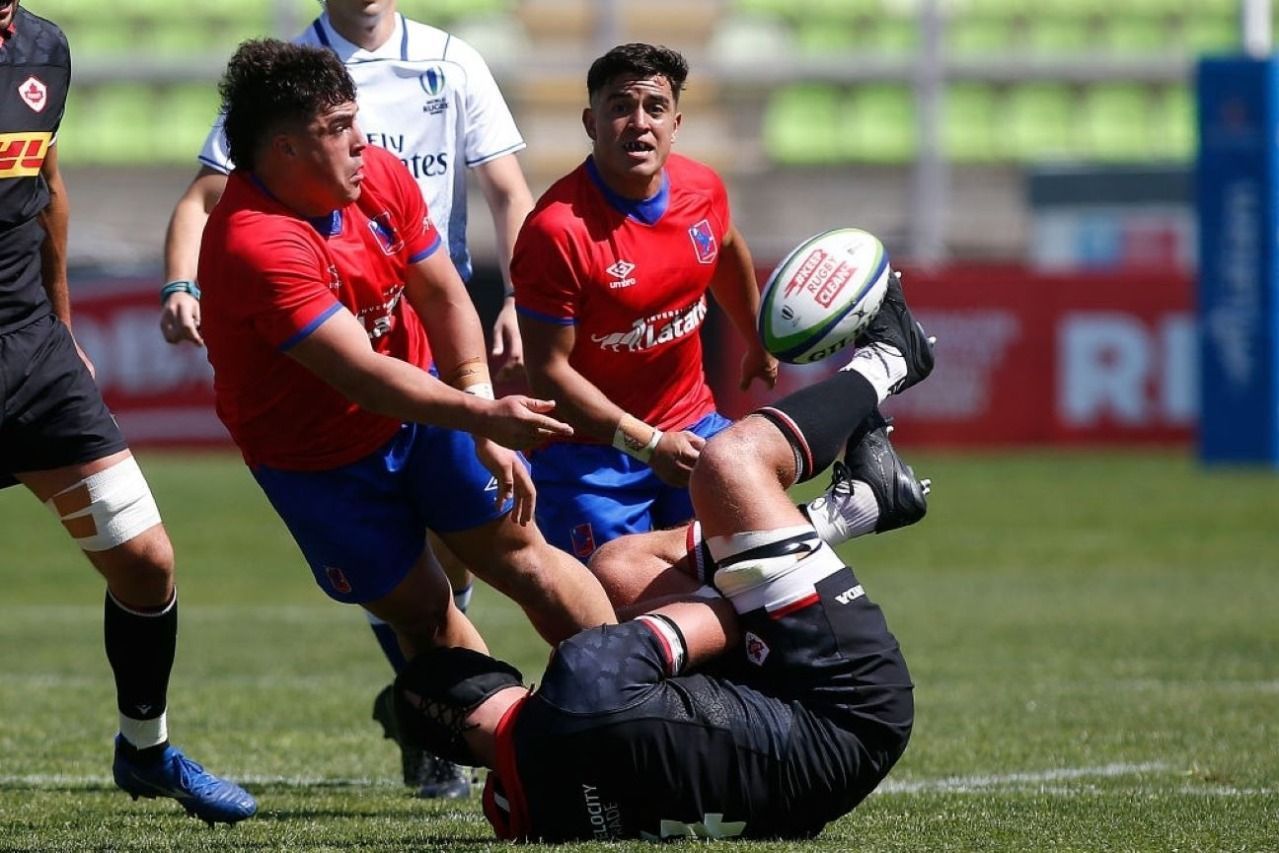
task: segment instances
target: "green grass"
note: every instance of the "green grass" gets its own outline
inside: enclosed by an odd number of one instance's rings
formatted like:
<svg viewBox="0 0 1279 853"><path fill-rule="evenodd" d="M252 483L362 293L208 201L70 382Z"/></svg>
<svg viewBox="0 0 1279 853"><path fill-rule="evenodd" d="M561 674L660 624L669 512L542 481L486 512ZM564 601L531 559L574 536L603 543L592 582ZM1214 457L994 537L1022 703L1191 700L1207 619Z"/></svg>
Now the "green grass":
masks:
<svg viewBox="0 0 1279 853"><path fill-rule="evenodd" d="M1046 453L999 456L910 455L917 468L936 479L930 516L918 527L853 543L843 551L884 609L907 655L917 686L917 722L913 742L881 791L811 844L740 844L748 850L1279 850L1279 481L1273 473L1201 469L1174 453ZM108 776L115 699L101 643L101 584L52 517L21 489L0 491L0 849L242 849L499 850L474 800L458 805L416 801L397 783L398 757L368 717L372 696L389 676L358 610L331 603L319 592L287 535L239 462L229 456L140 455L178 550L182 629L169 706L173 740L212 769L245 780L261 804L257 819L211 832L168 801L132 801L114 789ZM511 604L483 588L471 612L493 648L536 676L547 652ZM633 849L583 843L566 850Z"/></svg>

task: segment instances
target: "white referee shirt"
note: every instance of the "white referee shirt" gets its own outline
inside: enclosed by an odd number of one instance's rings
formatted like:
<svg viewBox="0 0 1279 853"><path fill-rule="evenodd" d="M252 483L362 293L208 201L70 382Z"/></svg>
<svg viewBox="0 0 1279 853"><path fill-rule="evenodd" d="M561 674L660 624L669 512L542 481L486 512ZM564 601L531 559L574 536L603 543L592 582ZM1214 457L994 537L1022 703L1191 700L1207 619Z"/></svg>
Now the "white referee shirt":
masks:
<svg viewBox="0 0 1279 853"><path fill-rule="evenodd" d="M338 35L325 12L294 42L332 49L345 65L357 86L358 122L370 143L386 148L400 158L416 179L437 229L444 234L453 261L464 281L469 280L472 270L466 243L467 214L464 165L469 168L526 147L486 62L472 46L444 31L406 18L397 12L394 33L375 51L365 51ZM198 158L202 164L227 174L232 167L218 117Z"/></svg>

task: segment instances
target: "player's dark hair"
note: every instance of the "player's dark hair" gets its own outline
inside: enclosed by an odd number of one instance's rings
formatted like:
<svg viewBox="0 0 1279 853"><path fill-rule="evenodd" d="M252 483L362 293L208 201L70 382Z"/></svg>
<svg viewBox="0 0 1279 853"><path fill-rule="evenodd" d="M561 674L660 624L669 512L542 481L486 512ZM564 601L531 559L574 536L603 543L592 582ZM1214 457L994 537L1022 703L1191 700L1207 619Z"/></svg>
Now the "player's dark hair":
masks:
<svg viewBox="0 0 1279 853"><path fill-rule="evenodd" d="M253 169L260 145L281 127L302 126L324 111L356 99L355 85L341 62L330 49L287 43L273 38L243 41L230 60L219 87L224 115L224 133L231 158L238 168Z"/></svg>
<svg viewBox="0 0 1279 853"><path fill-rule="evenodd" d="M588 72L587 79L588 98L592 98L613 80L622 76L633 76L643 78L658 76L665 77L670 84L675 100L679 99L689 72L687 61L680 53L670 48L644 43L629 43L615 47L594 61Z"/></svg>

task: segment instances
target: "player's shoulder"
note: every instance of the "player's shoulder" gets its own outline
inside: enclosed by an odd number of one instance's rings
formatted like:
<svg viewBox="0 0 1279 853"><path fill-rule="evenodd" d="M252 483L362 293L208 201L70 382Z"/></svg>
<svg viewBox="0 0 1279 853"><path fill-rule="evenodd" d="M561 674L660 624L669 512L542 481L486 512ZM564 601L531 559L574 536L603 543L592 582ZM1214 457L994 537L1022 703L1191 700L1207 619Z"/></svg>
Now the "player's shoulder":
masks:
<svg viewBox="0 0 1279 853"><path fill-rule="evenodd" d="M672 153L668 159L665 167L670 177L673 189L682 190L719 190L723 188L723 179L713 167L689 157Z"/></svg>
<svg viewBox="0 0 1279 853"><path fill-rule="evenodd" d="M380 186L395 178L399 172L403 172L411 178L402 161L387 149L374 145L368 145L361 155L363 160L362 167L367 176L373 177L375 183Z"/></svg>
<svg viewBox="0 0 1279 853"><path fill-rule="evenodd" d="M584 164L553 182L537 201L528 220L541 222L541 227L552 228L564 228L582 219L581 211L585 209L584 199L593 189Z"/></svg>
<svg viewBox="0 0 1279 853"><path fill-rule="evenodd" d="M14 38L11 46L6 45L7 50L18 54L9 56L9 61L16 64L36 62L55 65L67 65L70 61L70 52L67 39L61 28L54 22L31 11L24 6L18 6L14 22L14 30L18 37Z"/></svg>

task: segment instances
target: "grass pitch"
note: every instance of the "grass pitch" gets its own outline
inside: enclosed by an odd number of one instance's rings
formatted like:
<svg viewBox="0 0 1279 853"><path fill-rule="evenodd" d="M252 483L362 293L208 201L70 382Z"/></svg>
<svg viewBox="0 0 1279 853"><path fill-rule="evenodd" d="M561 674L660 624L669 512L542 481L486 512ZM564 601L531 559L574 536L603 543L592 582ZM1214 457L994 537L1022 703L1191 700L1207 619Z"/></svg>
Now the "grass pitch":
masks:
<svg viewBox="0 0 1279 853"><path fill-rule="evenodd" d="M1274 473L1200 469L1177 453L906 455L936 482L929 517L917 527L852 543L843 550L899 637L916 682L917 725L907 753L878 793L812 843L736 845L747 850L1278 850L1279 836L1279 480ZM236 457L139 454L178 551L182 633L170 695L170 736L207 767L242 781L259 798L259 816L232 829L209 830L168 801L132 801L112 786L109 767L115 716L113 688L101 643L102 584L50 515L19 487L0 492L0 849L363 850L499 850L476 801L441 804L415 800L398 783L398 757L369 717L372 697L390 676L358 609L332 604L319 592L285 531ZM511 604L481 588L471 612L493 649L537 677L547 651ZM649 845L581 845L566 850L647 849Z"/></svg>

